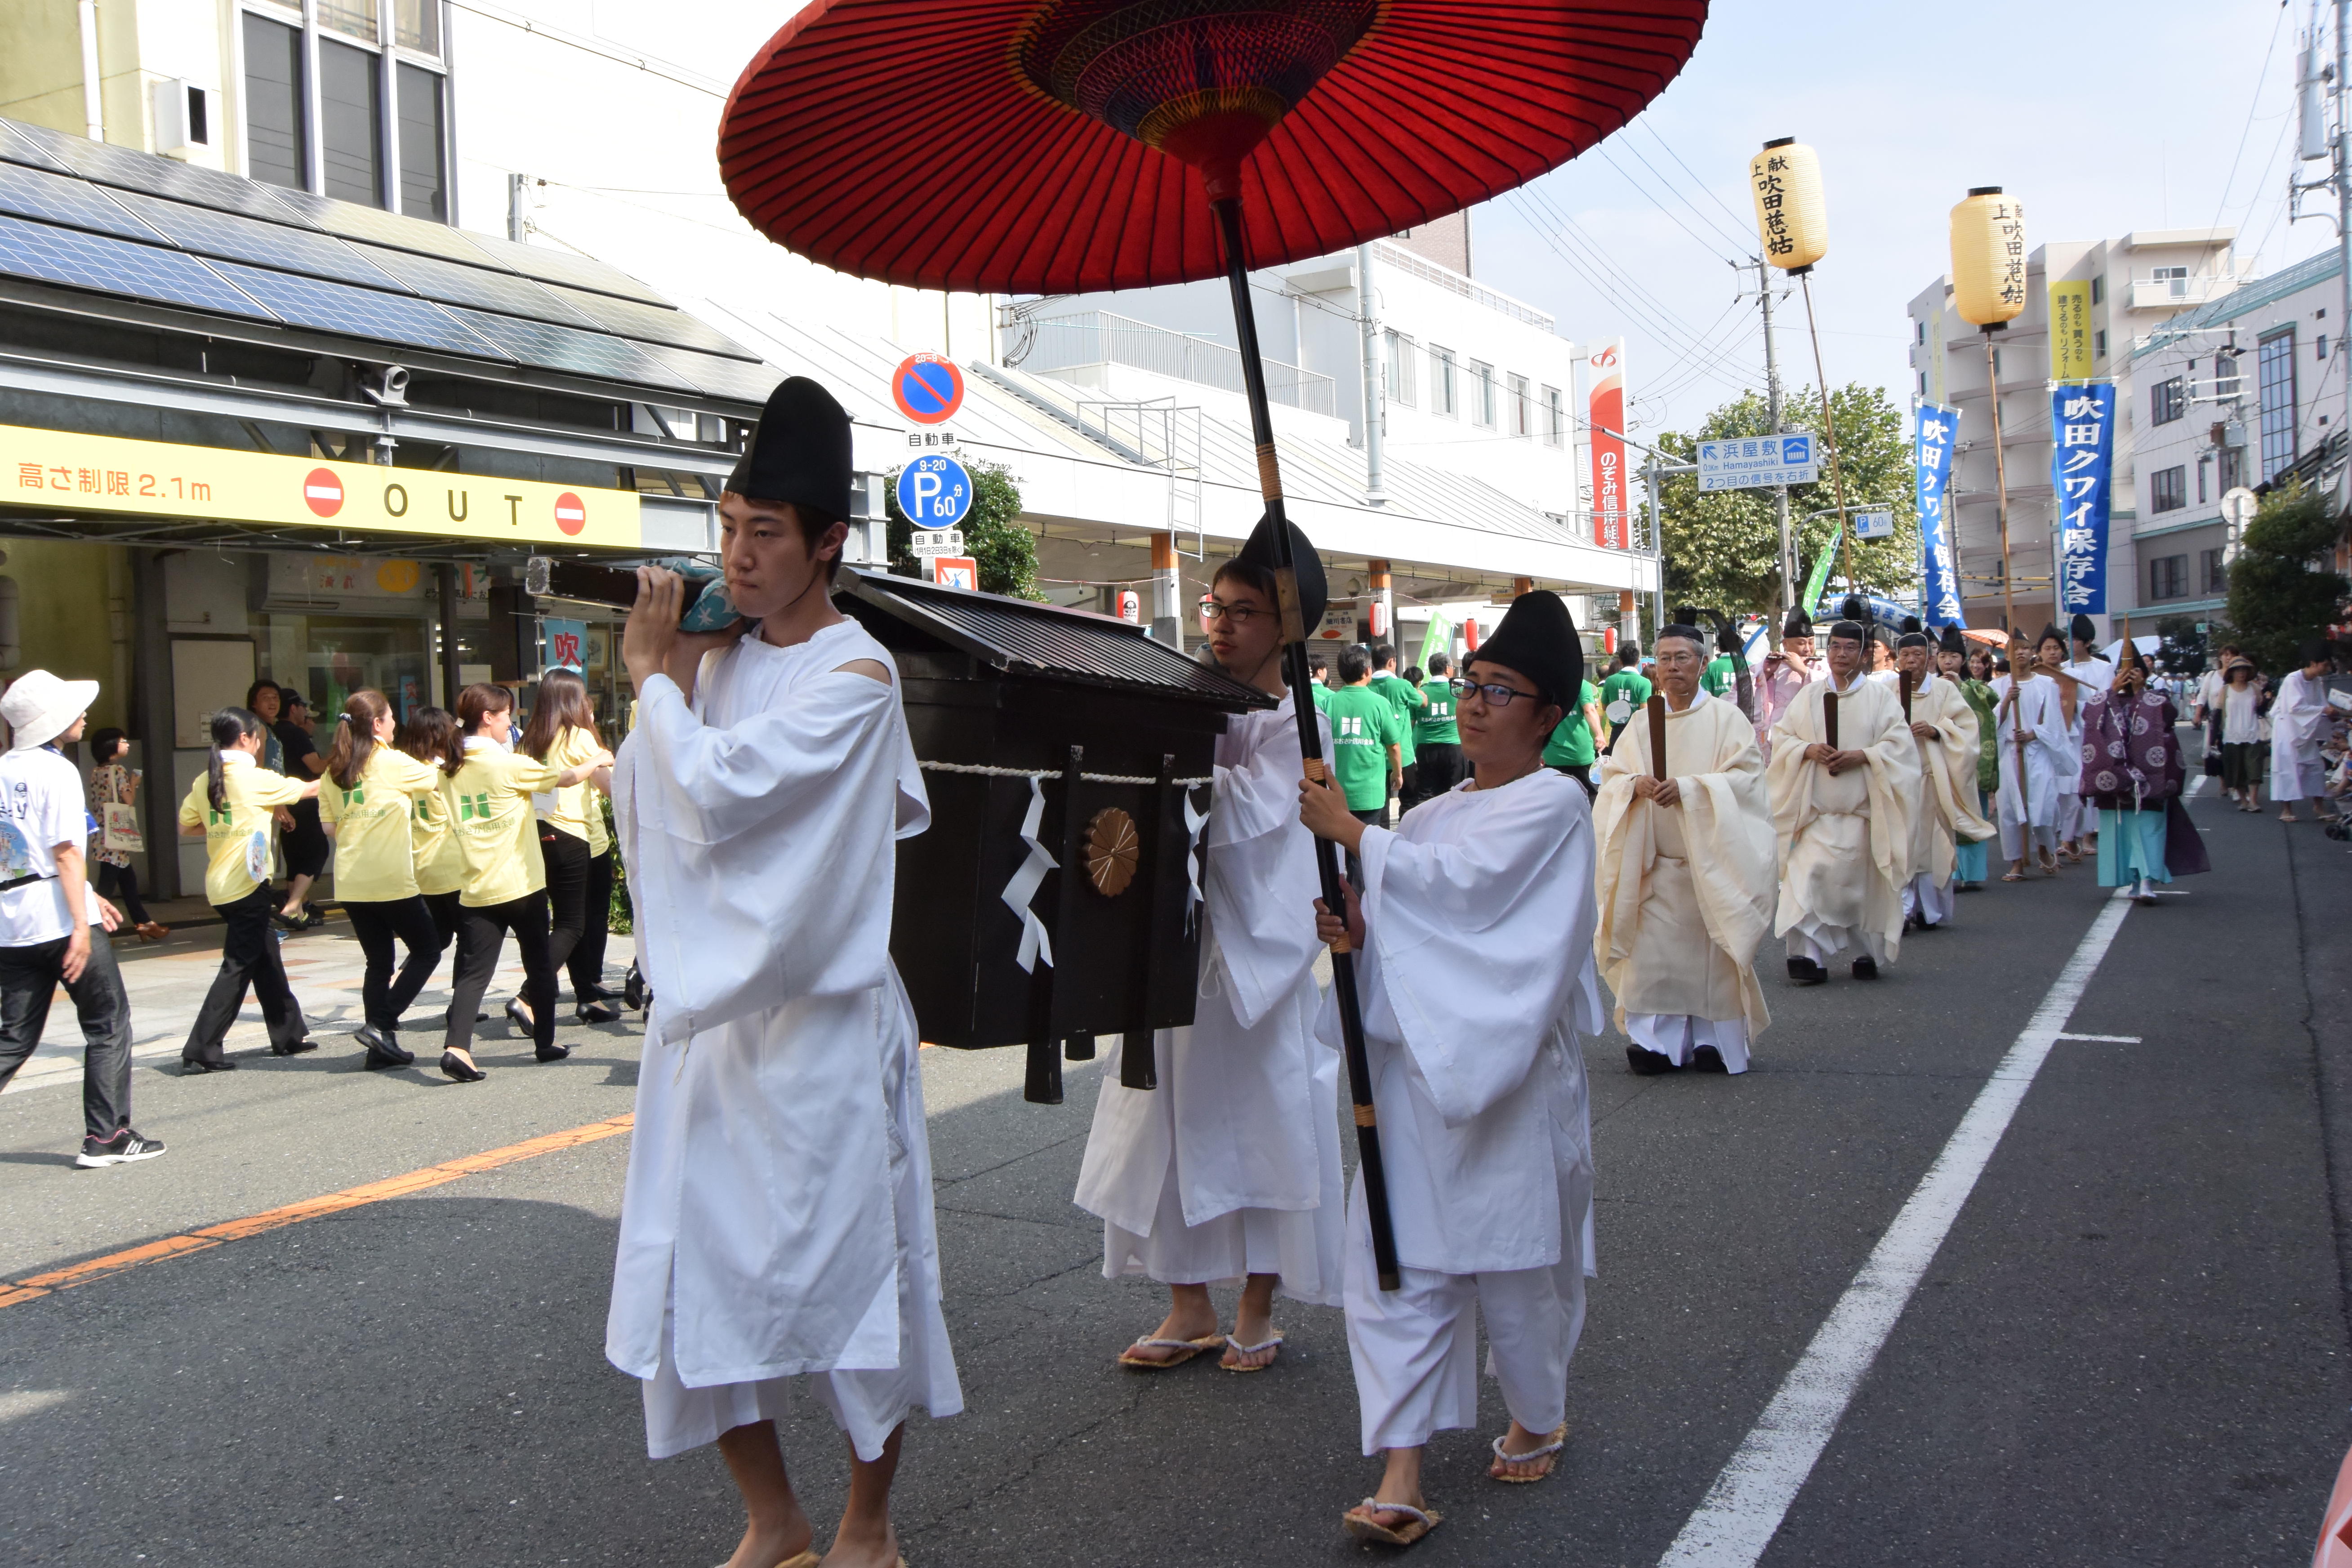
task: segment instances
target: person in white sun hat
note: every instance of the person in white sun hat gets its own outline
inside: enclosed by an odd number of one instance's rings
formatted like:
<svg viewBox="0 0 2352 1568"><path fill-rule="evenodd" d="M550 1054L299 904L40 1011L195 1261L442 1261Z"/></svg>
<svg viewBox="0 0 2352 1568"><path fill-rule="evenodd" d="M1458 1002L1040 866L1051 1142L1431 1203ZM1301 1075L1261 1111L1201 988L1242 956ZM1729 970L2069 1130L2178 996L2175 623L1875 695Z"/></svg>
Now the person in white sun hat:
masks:
<svg viewBox="0 0 2352 1568"><path fill-rule="evenodd" d="M0 1088L4 1088L40 1043L54 994L61 984L75 1006L86 1043L83 1099L87 1133L76 1164L93 1169L150 1159L164 1152L163 1142L142 1136L130 1126L131 1030L128 1001L108 936L121 918L87 882L83 848L89 831L79 773L58 748L80 738L99 682L65 680L42 668L19 676L0 697L0 717L10 728L10 747L0 758Z"/></svg>

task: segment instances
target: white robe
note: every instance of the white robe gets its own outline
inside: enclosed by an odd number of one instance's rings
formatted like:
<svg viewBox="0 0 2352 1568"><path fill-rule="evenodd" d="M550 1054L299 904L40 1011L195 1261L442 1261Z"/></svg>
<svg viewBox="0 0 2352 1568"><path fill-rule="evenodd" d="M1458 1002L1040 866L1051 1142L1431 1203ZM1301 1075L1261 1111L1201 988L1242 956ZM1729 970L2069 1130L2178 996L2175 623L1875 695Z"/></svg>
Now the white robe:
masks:
<svg viewBox="0 0 2352 1568"><path fill-rule="evenodd" d="M1998 796L1998 820L2003 857L2011 862L2024 858L2028 833L2034 844L2054 847L2061 780L2071 773L2079 778L2079 752L2064 721L2055 679L2038 674L2027 679L2015 705L2008 700L2013 678L2004 675L1992 681L2000 771ZM2021 785L2017 736L2021 721L2025 734L2024 775Z"/></svg>
<svg viewBox="0 0 2352 1568"><path fill-rule="evenodd" d="M888 953L896 838L923 831L929 816L887 651L854 622L841 622L783 649L748 636L705 658L692 710L667 679L648 681L614 769L614 812L636 913L640 962L653 988L607 1328L607 1358L646 1383L650 1447L683 1393L812 1373L886 1373L878 1398L848 1401L884 1418L915 1403L943 1417L962 1405L943 1322L914 1016ZM881 1433L847 1426L862 1458L878 1458ZM891 670L892 685L840 668L862 658Z"/></svg>
<svg viewBox="0 0 2352 1568"><path fill-rule="evenodd" d="M1952 916L1955 901L1950 885L1959 841L1977 842L1995 831L1979 814L1976 781L1980 744L1978 717L1952 679L1931 672L1913 692L1912 721L1935 725L1938 732L1933 739L1916 738L1922 773L1910 840L1910 879L1905 887L1905 915L1928 925L1941 925Z"/></svg>
<svg viewBox="0 0 2352 1568"><path fill-rule="evenodd" d="M1313 839L1297 819L1301 755L1292 700L1275 710L1234 716L1215 748L1195 1020L1191 1026L1156 1033L1156 1089L1130 1089L1118 1083L1115 1054L1106 1071L1074 1201L1105 1221L1105 1277L1141 1272L1168 1284L1232 1281L1250 1272L1280 1274L1282 1293L1314 1304L1339 1305L1344 1220L1338 1117L1339 1055L1313 1035L1319 994L1313 900L1319 895ZM1318 715L1328 755L1330 726Z"/></svg>
<svg viewBox="0 0 2352 1568"><path fill-rule="evenodd" d="M2284 804L2324 795L2325 766L2319 750L2332 720L2324 680L2312 679L2297 668L2282 679L2268 714L2272 727L2271 793L2273 802Z"/></svg>
<svg viewBox="0 0 2352 1568"><path fill-rule="evenodd" d="M1895 957L1903 924L1901 888L1909 879L1911 817L1919 795L1918 752L1903 723L1897 693L1879 682L1860 676L1839 696L1839 748L1866 753L1863 764L1836 774L1803 754L1812 743L1826 743L1824 700L1835 688L1832 680L1808 687L1778 722L1768 775L1781 884L1774 929L1787 940L1789 953L1824 964L1850 947L1880 963Z"/></svg>
<svg viewBox="0 0 2352 1568"><path fill-rule="evenodd" d="M1564 1402L1567 1363L1581 1328L1591 1248L1592 1169L1589 1108L1579 1032L1599 1025L1598 989L1592 964L1594 843L1586 793L1574 779L1545 768L1493 791L1463 785L1415 806L1394 831L1368 827L1363 837L1365 949L1356 973L1403 1290L1382 1294L1372 1281L1360 1172L1349 1198L1349 1335L1367 1454L1475 1421L1475 1388L1463 1374L1475 1340L1460 1303L1471 1276L1487 1322L1491 1358L1515 1408L1538 1420ZM1327 1043L1339 1043L1337 1002L1327 994L1318 1028Z"/></svg>

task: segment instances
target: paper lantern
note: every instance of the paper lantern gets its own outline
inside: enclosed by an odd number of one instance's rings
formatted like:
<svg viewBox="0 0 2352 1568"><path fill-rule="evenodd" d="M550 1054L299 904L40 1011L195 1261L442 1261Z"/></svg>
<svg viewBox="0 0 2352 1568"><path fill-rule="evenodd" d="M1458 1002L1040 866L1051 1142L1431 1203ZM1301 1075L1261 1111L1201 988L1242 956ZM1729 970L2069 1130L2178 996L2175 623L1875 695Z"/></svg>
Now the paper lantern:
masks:
<svg viewBox="0 0 2352 1568"><path fill-rule="evenodd" d="M1769 142L1750 162L1748 177L1766 260L1793 275L1805 273L1826 254L1828 238L1825 202L1817 154L1812 148L1786 137Z"/></svg>
<svg viewBox="0 0 2352 1568"><path fill-rule="evenodd" d="M1996 187L1975 187L1950 212L1951 272L1955 308L1962 320L1989 330L2005 323L2023 311L2027 301L2027 254L2022 206Z"/></svg>

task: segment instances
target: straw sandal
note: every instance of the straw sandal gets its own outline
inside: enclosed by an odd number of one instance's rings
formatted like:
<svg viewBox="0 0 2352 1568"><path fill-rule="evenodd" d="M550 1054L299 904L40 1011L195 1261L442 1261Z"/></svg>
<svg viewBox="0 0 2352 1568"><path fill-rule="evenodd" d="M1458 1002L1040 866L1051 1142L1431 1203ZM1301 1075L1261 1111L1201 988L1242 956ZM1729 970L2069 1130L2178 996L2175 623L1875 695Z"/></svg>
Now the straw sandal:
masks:
<svg viewBox="0 0 2352 1568"><path fill-rule="evenodd" d="M2022 870L2012 870L2003 874L2000 880L2011 883L2021 882L2026 879Z"/></svg>
<svg viewBox="0 0 2352 1568"><path fill-rule="evenodd" d="M1135 1370L1151 1372L1171 1369L1186 1363L1207 1351L1223 1349L1229 1342L1228 1337L1220 1332L1192 1340L1144 1337L1133 1342L1118 1358L1118 1364ZM1183 1352L1163 1360L1134 1356L1136 1349L1164 1349Z"/></svg>
<svg viewBox="0 0 2352 1568"><path fill-rule="evenodd" d="M1504 1447L1508 1433L1494 1439L1490 1445L1496 1459L1488 1473L1491 1479L1511 1484L1531 1484L1549 1478L1556 1465L1555 1456L1564 1447L1567 1426L1565 1423L1549 1434L1544 1445L1522 1453L1507 1453ZM1531 1475L1503 1474L1502 1467L1532 1460L1546 1460L1538 1473Z"/></svg>
<svg viewBox="0 0 2352 1568"><path fill-rule="evenodd" d="M1434 1510L1424 1510L1399 1502L1385 1502L1368 1496L1360 1504L1343 1514L1343 1529L1356 1539L1400 1547L1410 1546L1428 1534L1442 1522L1443 1516ZM1401 1513L1409 1516L1402 1527L1384 1526L1370 1516L1371 1512Z"/></svg>
<svg viewBox="0 0 2352 1568"><path fill-rule="evenodd" d="M1272 1348L1277 1349L1277 1355L1259 1364L1241 1365L1221 1359L1220 1364L1223 1369L1234 1373L1250 1373L1262 1372L1271 1367L1278 1357L1278 1348L1284 1342L1284 1335L1277 1331L1272 1332L1269 1338L1253 1345L1244 1345L1233 1335L1224 1336L1224 1342L1231 1353L1246 1356Z"/></svg>
<svg viewBox="0 0 2352 1568"><path fill-rule="evenodd" d="M812 1548L779 1563L774 1568L820 1568L822 1560L819 1554ZM717 1568L728 1568L727 1563L720 1563Z"/></svg>

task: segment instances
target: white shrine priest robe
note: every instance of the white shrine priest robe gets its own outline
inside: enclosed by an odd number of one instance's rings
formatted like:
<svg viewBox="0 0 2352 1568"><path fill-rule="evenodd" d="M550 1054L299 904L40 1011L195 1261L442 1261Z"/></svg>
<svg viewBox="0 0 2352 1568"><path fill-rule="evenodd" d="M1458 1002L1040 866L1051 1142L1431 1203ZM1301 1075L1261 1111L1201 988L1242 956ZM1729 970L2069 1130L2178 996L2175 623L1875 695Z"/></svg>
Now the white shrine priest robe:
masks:
<svg viewBox="0 0 2352 1568"><path fill-rule="evenodd" d="M856 623L843 621L789 648L748 637L705 658L692 706L666 677L648 680L614 769L614 814L635 911L639 962L653 987L606 1335L607 1358L645 1384L649 1454L660 1458L782 1411L783 1378L806 1373L862 1458L871 1460L913 1405L943 1417L962 1408L943 1318L915 1018L888 952L896 841L928 826L929 806L901 710L892 656ZM892 671L889 686L841 667L864 658Z"/></svg>
<svg viewBox="0 0 2352 1568"><path fill-rule="evenodd" d="M1811 684L1801 691L1775 726L1769 781L1781 878L1775 928L1787 941L1789 956L1824 964L1850 947L1876 964L1895 958L1903 931L1902 886L1909 878L1912 809L1918 789L1918 757L1894 689L1858 674L1853 684L1838 691L1832 679ZM1864 753L1864 763L1837 774L1804 755L1809 745L1825 742L1824 698L1834 689L1838 698L1838 747Z"/></svg>
<svg viewBox="0 0 2352 1568"><path fill-rule="evenodd" d="M1104 1075L1075 1201L1105 1221L1105 1277L1141 1273L1166 1283L1235 1282L1248 1273L1278 1274L1281 1292L1306 1302L1339 1305L1343 1219L1338 1111L1339 1054L1314 1037L1318 1003L1315 841L1298 819L1301 749L1290 696L1275 710L1234 716L1214 752L1195 1021L1155 1035L1156 1089L1132 1089L1119 1084L1115 1054Z"/></svg>
<svg viewBox="0 0 2352 1568"><path fill-rule="evenodd" d="M1931 673L1912 694L1910 722L1934 725L1934 738L1915 737L1921 775L1909 836L1908 878L1904 889L1904 913L1925 927L1938 927L1952 918L1956 900L1951 886L1959 841L1976 842L1993 837L1994 829L1978 809L1976 783L1980 744L1977 717L1955 681Z"/></svg>
<svg viewBox="0 0 2352 1568"><path fill-rule="evenodd" d="M1577 781L1546 767L1491 791L1466 783L1407 812L1395 831L1369 826L1363 837L1365 948L1356 971L1402 1289L1381 1291L1373 1265L1360 1173L1350 1194L1345 1300L1365 1454L1423 1445L1432 1431L1476 1425L1476 1318L1485 1316L1494 1373L1513 1417L1532 1432L1550 1432L1564 1421L1567 1369L1584 1321L1593 1183L1587 1089L1578 1032L1599 1025L1591 963L1593 843L1587 795ZM1318 1027L1327 1043L1340 1043L1336 1000L1327 995Z"/></svg>
<svg viewBox="0 0 2352 1568"><path fill-rule="evenodd" d="M2079 751L2064 718L2057 681L2047 674L2029 676L2015 698L2011 697L2012 677L2004 674L1993 681L2000 773L1996 808L2002 858L2011 862L2023 861L2032 847L2052 851L2056 847L2062 782L2080 778ZM2024 736L2021 771L2020 730Z"/></svg>
<svg viewBox="0 0 2352 1568"><path fill-rule="evenodd" d="M1666 765L1682 798L1674 807L1636 798L1633 783L1651 768L1650 710L1639 709L1600 769L1593 820L1598 845L1596 960L1617 1002L1617 1023L1640 1047L1685 1066L1699 1047L1714 1047L1730 1073L1745 1071L1752 1041L1769 1023L1769 1013L1753 969L1755 950L1771 925L1776 892L1776 849L1763 758L1748 721L1735 707L1701 690L1687 709L1666 717Z"/></svg>

